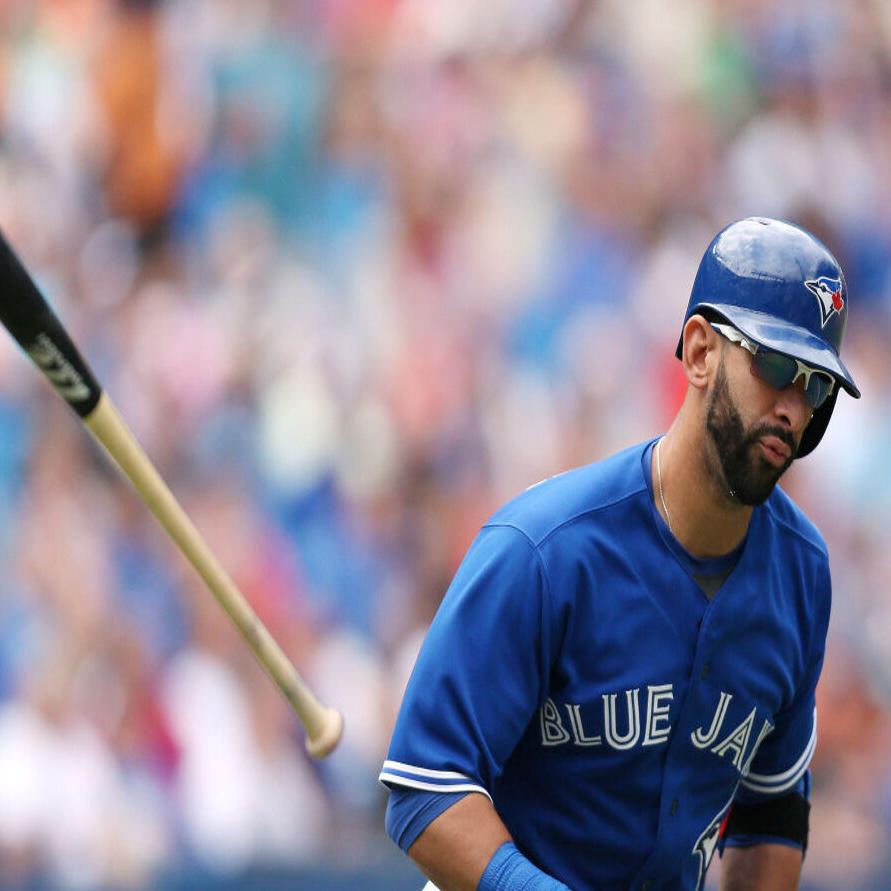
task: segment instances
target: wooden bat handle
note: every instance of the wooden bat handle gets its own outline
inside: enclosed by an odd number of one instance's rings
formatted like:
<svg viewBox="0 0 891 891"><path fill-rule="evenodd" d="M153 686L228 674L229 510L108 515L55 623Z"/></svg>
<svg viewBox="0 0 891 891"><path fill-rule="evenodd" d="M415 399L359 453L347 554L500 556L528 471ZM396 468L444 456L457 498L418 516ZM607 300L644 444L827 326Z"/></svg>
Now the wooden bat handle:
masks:
<svg viewBox="0 0 891 891"><path fill-rule="evenodd" d="M307 731L306 749L314 758L324 757L337 745L343 730L342 716L336 709L322 706L221 565L157 471L116 409L106 393L102 392L95 407L83 420L86 426L130 481L143 500L197 572L238 629L262 666L297 714Z"/></svg>

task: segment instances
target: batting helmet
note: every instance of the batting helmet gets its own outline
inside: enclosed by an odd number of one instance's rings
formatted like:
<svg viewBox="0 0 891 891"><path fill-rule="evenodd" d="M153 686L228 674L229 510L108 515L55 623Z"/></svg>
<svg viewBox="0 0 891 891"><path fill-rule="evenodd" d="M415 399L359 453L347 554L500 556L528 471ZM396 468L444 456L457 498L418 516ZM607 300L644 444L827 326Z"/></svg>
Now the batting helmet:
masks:
<svg viewBox="0 0 891 891"><path fill-rule="evenodd" d="M698 312L714 320L723 319L761 347L796 358L807 365L830 373L838 383L829 398L817 409L802 438L797 455L802 458L817 446L827 427L841 386L857 399L861 394L839 355L847 319L848 297L842 268L826 247L813 235L794 224L767 218L750 218L730 224L715 237L707 249L698 268L684 320ZM676 355L680 359L682 343L679 339Z"/></svg>

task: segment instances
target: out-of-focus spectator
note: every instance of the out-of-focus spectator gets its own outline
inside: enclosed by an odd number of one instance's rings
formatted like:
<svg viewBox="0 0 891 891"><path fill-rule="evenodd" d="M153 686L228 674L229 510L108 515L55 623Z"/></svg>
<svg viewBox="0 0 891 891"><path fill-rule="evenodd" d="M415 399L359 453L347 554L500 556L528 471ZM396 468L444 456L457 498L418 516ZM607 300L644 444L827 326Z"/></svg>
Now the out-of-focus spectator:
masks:
<svg viewBox="0 0 891 891"><path fill-rule="evenodd" d="M841 401L821 448L789 474L787 486L826 533L836 570L833 634L820 695L820 742L814 763L813 840L803 875L811 890L882 888L891 818L889 553L882 536L891 512L889 484L891 285L891 14L884 4L835 0L680 0L667 16L661 2L339 0L7 0L0 8L0 221L143 443L260 615L319 692L347 712L344 744L327 763L310 763L294 720L207 592L70 416L11 346L0 351L0 863L0 883L45 880L61 888L143 887L181 870L232 875L250 867L370 862L384 842L377 772L398 701L423 633L466 546L493 507L527 485L662 430L682 393L673 339L702 250L719 225L749 213L789 216L821 234L844 263L852 300L845 359L864 386L860 404Z"/></svg>

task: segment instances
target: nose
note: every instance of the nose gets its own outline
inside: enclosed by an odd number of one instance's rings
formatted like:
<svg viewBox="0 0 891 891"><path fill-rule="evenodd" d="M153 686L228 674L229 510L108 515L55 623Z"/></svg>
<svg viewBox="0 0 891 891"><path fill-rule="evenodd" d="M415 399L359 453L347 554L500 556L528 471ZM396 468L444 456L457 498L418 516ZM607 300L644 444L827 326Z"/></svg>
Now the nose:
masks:
<svg viewBox="0 0 891 891"><path fill-rule="evenodd" d="M803 375L799 375L796 381L783 389L778 391L774 409L775 416L780 420L783 425L788 427L797 434L802 432L813 415L813 410L807 401L804 392L805 384Z"/></svg>

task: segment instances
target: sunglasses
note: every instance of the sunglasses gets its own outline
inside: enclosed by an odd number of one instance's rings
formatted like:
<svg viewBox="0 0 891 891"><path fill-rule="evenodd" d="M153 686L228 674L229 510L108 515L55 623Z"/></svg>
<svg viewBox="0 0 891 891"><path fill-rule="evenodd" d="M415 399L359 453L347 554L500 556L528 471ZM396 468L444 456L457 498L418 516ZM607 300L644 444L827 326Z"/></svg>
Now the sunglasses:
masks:
<svg viewBox="0 0 891 891"><path fill-rule="evenodd" d="M800 376L804 377L804 398L810 408L814 410L818 409L832 393L835 387L835 378L827 372L811 368L798 360L780 353L766 350L751 341L730 325L711 323L713 328L727 339L748 351L752 356L751 370L754 375L780 391L796 383Z"/></svg>

